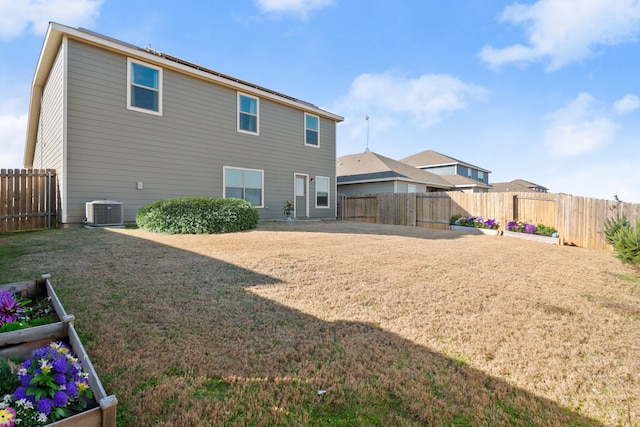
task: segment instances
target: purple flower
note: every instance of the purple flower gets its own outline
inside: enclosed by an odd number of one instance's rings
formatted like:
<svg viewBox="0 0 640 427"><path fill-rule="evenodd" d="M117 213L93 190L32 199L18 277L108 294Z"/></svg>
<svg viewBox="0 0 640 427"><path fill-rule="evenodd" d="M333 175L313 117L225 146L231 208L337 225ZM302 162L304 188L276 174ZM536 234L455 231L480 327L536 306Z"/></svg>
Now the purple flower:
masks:
<svg viewBox="0 0 640 427"><path fill-rule="evenodd" d="M19 379L22 386L23 387L28 387L32 378L33 378L31 375L25 374L20 375L19 373Z"/></svg>
<svg viewBox="0 0 640 427"><path fill-rule="evenodd" d="M67 405L68 401L68 395L64 392L60 390L59 390L57 391L56 391L53 398L53 402L56 407L63 407Z"/></svg>
<svg viewBox="0 0 640 427"><path fill-rule="evenodd" d="M22 365L23 368L25 369L29 369L29 367L30 367L32 363L32 359L29 359L25 361Z"/></svg>
<svg viewBox="0 0 640 427"><path fill-rule="evenodd" d="M517 223L513 221L509 221L507 224L507 230L510 231L517 231L518 227L519 227Z"/></svg>
<svg viewBox="0 0 640 427"><path fill-rule="evenodd" d="M44 397L37 401L37 410L47 415L50 413L53 407L53 401L48 398Z"/></svg>
<svg viewBox="0 0 640 427"><path fill-rule="evenodd" d="M66 392L69 397L73 399L77 398L77 393L78 389L77 384L74 382L70 382L66 384Z"/></svg>
<svg viewBox="0 0 640 427"><path fill-rule="evenodd" d="M0 326L6 323L14 322L19 320L23 311L23 310L18 301L14 297L13 293L6 290L0 290Z"/></svg>
<svg viewBox="0 0 640 427"><path fill-rule="evenodd" d="M57 359L53 361L52 365L54 370L59 373L61 374L65 374L67 370L67 364L65 359L63 358L57 358Z"/></svg>
<svg viewBox="0 0 640 427"><path fill-rule="evenodd" d="M24 387L22 386L20 386L15 390L14 395L15 399L18 400L25 398L27 398L26 392Z"/></svg>
<svg viewBox="0 0 640 427"><path fill-rule="evenodd" d="M81 372L81 366L80 368L79 364L72 364L69 368L69 373L72 378L77 379L80 372Z"/></svg>
<svg viewBox="0 0 640 427"><path fill-rule="evenodd" d="M536 230L536 226L532 224L529 224L525 225L525 232L530 234L534 234Z"/></svg>
<svg viewBox="0 0 640 427"><path fill-rule="evenodd" d="M66 376L62 374L57 373L53 375L53 381L54 379L55 384L62 385L66 383Z"/></svg>
<svg viewBox="0 0 640 427"><path fill-rule="evenodd" d="M496 223L495 219L488 219L484 221L484 225L489 228L493 228L496 224Z"/></svg>

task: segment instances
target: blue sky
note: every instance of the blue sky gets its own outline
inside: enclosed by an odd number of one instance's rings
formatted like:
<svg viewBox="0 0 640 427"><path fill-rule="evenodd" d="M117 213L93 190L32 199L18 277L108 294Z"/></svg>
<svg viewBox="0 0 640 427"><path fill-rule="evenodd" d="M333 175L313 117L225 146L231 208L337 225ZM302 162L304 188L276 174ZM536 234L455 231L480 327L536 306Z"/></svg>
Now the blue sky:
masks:
<svg viewBox="0 0 640 427"><path fill-rule="evenodd" d="M152 48L312 103L346 118L338 127L338 156L363 152L368 144L370 150L397 160L429 148L492 171L490 181L497 182L521 178L549 187L551 191L607 199L617 195L624 201L640 203L640 0L547 0L518 2L491 0L410 0L402 2L347 0L240 0L225 2L178 2L171 0L0 0L0 168L21 168L31 81L48 21L85 28L140 46Z"/></svg>

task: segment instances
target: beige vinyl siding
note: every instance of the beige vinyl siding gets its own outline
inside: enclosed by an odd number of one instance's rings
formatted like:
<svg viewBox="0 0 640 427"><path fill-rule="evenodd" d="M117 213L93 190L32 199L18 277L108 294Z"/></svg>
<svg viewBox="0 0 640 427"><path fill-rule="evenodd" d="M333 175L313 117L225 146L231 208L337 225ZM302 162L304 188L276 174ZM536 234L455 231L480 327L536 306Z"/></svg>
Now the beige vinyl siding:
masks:
<svg viewBox="0 0 640 427"><path fill-rule="evenodd" d="M438 175L451 175L456 174L456 165L448 165L444 166L432 166L422 167L420 168L424 170Z"/></svg>
<svg viewBox="0 0 640 427"><path fill-rule="evenodd" d="M63 160L64 151L64 69L66 52L63 43L57 55L42 93L41 109L37 134L37 139L34 152L33 167L41 169L47 168L56 170L57 190L60 196L58 200L62 201L65 191ZM63 220L65 215L64 206L59 206L58 211L58 221Z"/></svg>
<svg viewBox="0 0 640 427"><path fill-rule="evenodd" d="M223 166L264 170L264 209L259 209L262 219L282 218L284 201L293 197L293 173L327 176L335 182L335 121L320 118L320 148L304 146L304 111L260 98L260 136L237 132L237 91L165 68L163 86L163 116L156 116L126 109L126 56L70 40L68 74L68 136L69 222L80 222L84 217L85 202L104 198L124 202L125 222L134 221L137 210L149 202L165 198L192 195L222 197ZM335 194L330 194L331 209L315 209L310 199L310 217L335 218ZM136 190L137 181L143 181L144 190ZM311 195L315 194L312 181L309 190Z"/></svg>
<svg viewBox="0 0 640 427"><path fill-rule="evenodd" d="M408 191L408 184L412 184L416 186L416 191L417 193L421 193L426 192L426 185L424 184L410 182L402 181L397 181L396 189L395 193L407 193Z"/></svg>
<svg viewBox="0 0 640 427"><path fill-rule="evenodd" d="M351 195L352 194L364 194L387 193L393 193L395 188L395 181L385 181L383 182L377 182L357 184L338 184L338 193L343 194Z"/></svg>

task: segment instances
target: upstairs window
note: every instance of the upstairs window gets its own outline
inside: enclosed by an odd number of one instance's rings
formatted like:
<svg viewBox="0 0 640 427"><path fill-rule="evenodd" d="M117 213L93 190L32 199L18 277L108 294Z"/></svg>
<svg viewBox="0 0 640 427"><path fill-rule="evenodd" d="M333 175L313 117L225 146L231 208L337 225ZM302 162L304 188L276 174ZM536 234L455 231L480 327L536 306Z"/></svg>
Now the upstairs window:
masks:
<svg viewBox="0 0 640 427"><path fill-rule="evenodd" d="M258 118L259 108L259 99L249 95L238 93L238 131L247 133L258 134L259 124Z"/></svg>
<svg viewBox="0 0 640 427"><path fill-rule="evenodd" d="M484 172L480 171L478 171L478 181L483 182L485 182L484 177Z"/></svg>
<svg viewBox="0 0 640 427"><path fill-rule="evenodd" d="M257 207L263 207L263 176L264 172L261 170L245 169L228 167L224 167L224 198L232 198L243 199L251 203Z"/></svg>
<svg viewBox="0 0 640 427"><path fill-rule="evenodd" d="M319 117L305 113L305 145L308 145L318 147L319 145Z"/></svg>
<svg viewBox="0 0 640 427"><path fill-rule="evenodd" d="M128 58L127 61L127 108L133 110L159 115L162 115L162 70L163 69Z"/></svg>
<svg viewBox="0 0 640 427"><path fill-rule="evenodd" d="M329 177L316 177L316 208L329 208Z"/></svg>

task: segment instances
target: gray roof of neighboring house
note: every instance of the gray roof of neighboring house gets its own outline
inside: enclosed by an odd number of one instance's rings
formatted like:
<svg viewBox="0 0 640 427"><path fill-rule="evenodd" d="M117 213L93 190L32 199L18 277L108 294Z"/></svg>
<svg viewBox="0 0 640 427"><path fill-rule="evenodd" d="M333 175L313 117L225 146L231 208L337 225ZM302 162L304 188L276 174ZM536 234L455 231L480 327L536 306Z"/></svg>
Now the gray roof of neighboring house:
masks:
<svg viewBox="0 0 640 427"><path fill-rule="evenodd" d="M458 164L485 172L490 173L491 171L451 157L432 150L425 150L425 151L406 157L399 161L418 168Z"/></svg>
<svg viewBox="0 0 640 427"><path fill-rule="evenodd" d="M414 182L424 184L428 186L446 189L451 189L453 186L444 177L425 171L419 169L373 152L364 152L366 153L342 156L337 159L336 175L338 184L388 181L400 179Z"/></svg>
<svg viewBox="0 0 640 427"><path fill-rule="evenodd" d="M455 175L442 175L441 177L447 181L452 185L457 188L461 188L476 187L480 188L491 189L493 184L492 185L480 182L476 180L463 176L453 174Z"/></svg>
<svg viewBox="0 0 640 427"><path fill-rule="evenodd" d="M531 192L536 191L535 188L541 189L546 193L549 189L541 185L537 184L521 179L517 179L509 182L492 183L493 188L490 190L493 192L505 192L509 191L516 192Z"/></svg>

